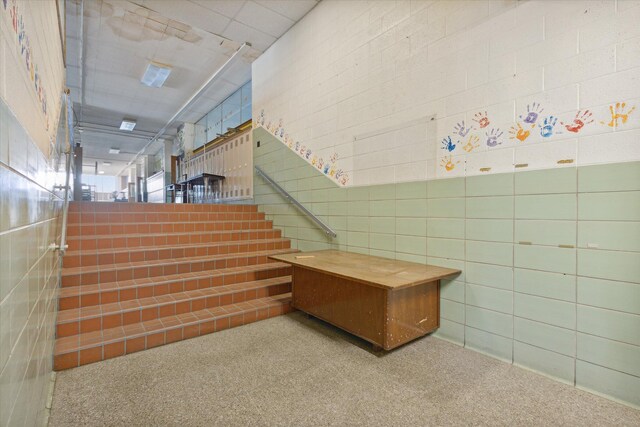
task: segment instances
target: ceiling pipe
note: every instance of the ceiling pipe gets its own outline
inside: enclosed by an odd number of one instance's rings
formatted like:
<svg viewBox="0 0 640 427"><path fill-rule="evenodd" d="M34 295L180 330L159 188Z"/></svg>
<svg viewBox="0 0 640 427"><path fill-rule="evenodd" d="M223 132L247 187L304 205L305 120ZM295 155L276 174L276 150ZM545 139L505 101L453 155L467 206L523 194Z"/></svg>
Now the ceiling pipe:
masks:
<svg viewBox="0 0 640 427"><path fill-rule="evenodd" d="M125 172L125 170L133 164L142 155L143 155L147 148L167 131L170 126L174 124L181 115L197 101L200 97L213 83L217 78L221 75L247 50L252 46L249 42L244 42L238 49L218 70L213 73L210 77L180 108L169 120L162 129L160 129L138 153L122 170L119 175Z"/></svg>

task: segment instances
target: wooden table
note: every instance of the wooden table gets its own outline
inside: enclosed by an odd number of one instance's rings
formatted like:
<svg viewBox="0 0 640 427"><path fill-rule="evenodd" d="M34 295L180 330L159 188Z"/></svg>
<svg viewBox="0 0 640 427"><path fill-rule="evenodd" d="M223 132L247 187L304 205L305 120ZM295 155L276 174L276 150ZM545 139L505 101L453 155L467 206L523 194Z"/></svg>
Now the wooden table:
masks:
<svg viewBox="0 0 640 427"><path fill-rule="evenodd" d="M326 321L386 350L392 349L433 331L439 327L440 312L439 307L440 279L460 273L458 270L333 250L275 255L269 258L293 265L292 304L295 308Z"/></svg>

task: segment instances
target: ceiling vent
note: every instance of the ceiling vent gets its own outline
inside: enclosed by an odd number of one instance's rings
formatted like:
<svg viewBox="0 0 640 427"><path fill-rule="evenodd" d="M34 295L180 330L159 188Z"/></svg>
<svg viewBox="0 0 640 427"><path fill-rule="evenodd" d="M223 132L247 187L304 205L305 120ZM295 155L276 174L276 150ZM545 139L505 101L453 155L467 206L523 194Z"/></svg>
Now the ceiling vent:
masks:
<svg viewBox="0 0 640 427"><path fill-rule="evenodd" d="M136 125L136 121L134 120L128 119L124 119L121 124L120 126L120 130L129 131L133 131Z"/></svg>
<svg viewBox="0 0 640 427"><path fill-rule="evenodd" d="M149 63L143 76L140 82L148 86L157 88L162 87L166 80L169 76L171 72L171 68L169 66L153 63Z"/></svg>

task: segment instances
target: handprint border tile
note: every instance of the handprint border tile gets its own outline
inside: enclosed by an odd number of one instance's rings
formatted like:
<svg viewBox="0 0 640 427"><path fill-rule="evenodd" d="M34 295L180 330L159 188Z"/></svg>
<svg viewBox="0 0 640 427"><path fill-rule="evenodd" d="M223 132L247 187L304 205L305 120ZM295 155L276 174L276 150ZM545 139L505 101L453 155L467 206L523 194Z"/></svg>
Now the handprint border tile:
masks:
<svg viewBox="0 0 640 427"><path fill-rule="evenodd" d="M272 135L279 141L293 151L300 157L327 177L340 186L346 186L351 180L349 173L341 166L345 162L337 163L340 157L339 153L335 151L326 159L317 155L311 147L290 136L286 131L284 125L284 120L281 118L276 122L267 118L264 113L264 108L259 117L253 120L253 128L262 128Z"/></svg>

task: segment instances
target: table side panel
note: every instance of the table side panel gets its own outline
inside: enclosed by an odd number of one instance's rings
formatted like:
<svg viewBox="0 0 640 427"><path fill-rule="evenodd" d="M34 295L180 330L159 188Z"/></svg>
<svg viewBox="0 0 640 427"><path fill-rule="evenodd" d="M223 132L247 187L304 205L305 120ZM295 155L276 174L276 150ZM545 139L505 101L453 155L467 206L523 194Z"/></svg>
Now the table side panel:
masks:
<svg viewBox="0 0 640 427"><path fill-rule="evenodd" d="M386 308L387 308L385 295L388 291L384 289L364 284L297 266L293 267L293 277L292 303L295 308L315 316L377 345L384 346L384 322L387 317Z"/></svg>
<svg viewBox="0 0 640 427"><path fill-rule="evenodd" d="M439 314L440 291L439 280L393 291L388 293L388 314L386 322L385 339L383 347L387 350L397 347L433 331L439 327L440 313Z"/></svg>

